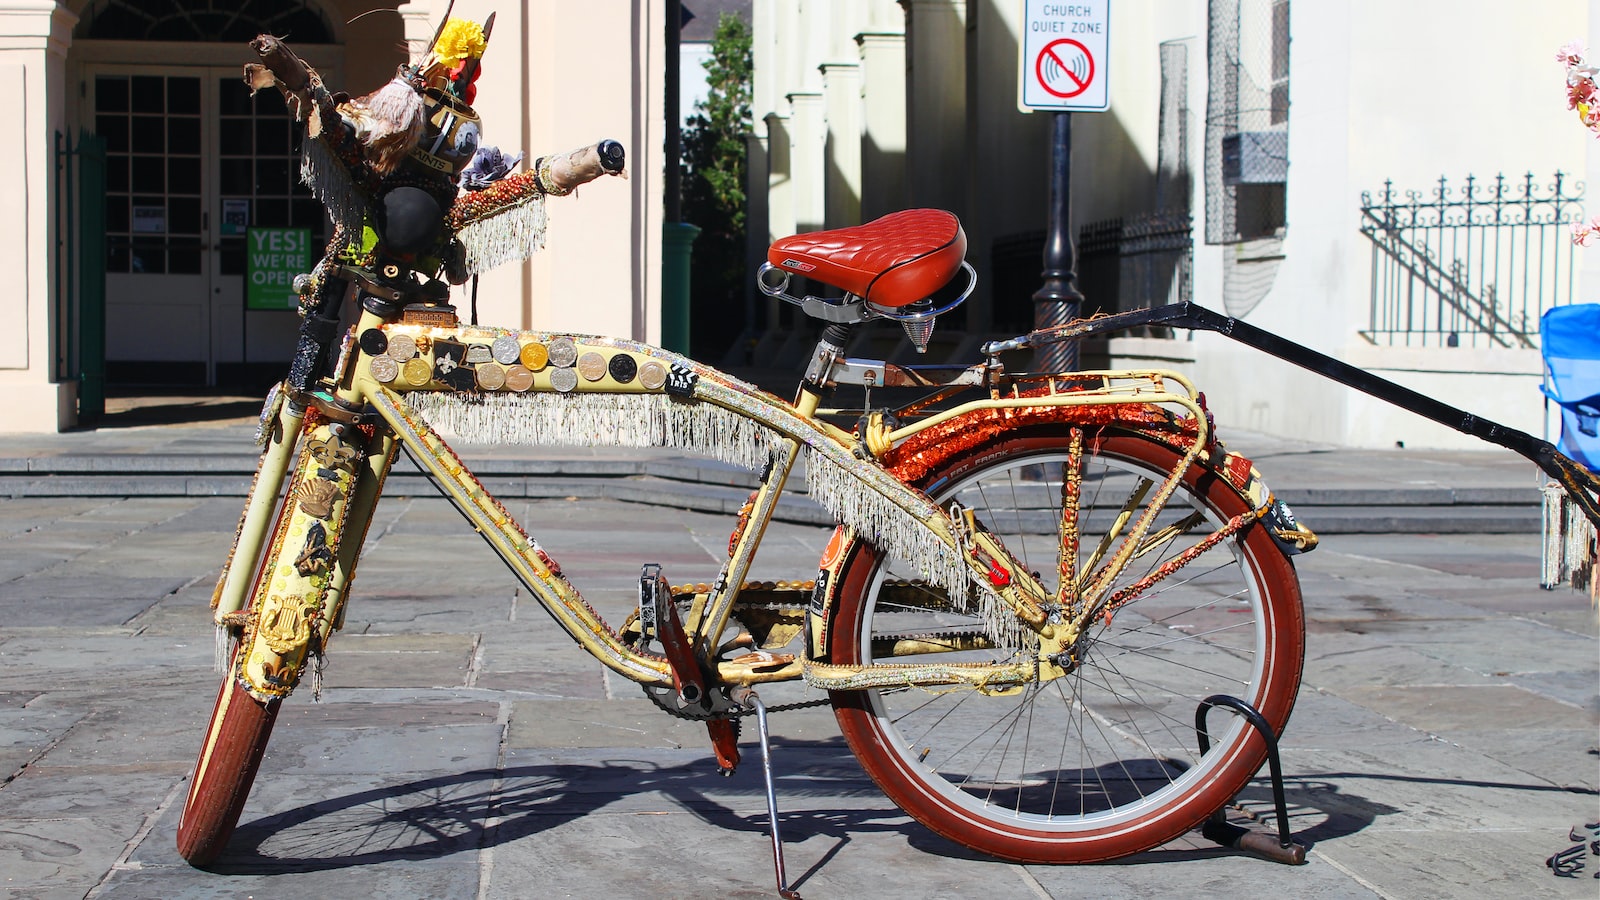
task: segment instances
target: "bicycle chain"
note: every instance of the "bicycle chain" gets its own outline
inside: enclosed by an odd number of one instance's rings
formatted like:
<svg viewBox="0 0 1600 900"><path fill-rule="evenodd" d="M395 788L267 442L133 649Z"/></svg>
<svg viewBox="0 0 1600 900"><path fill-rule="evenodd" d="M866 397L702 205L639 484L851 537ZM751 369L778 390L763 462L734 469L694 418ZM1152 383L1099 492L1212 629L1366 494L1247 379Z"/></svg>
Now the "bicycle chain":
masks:
<svg viewBox="0 0 1600 900"><path fill-rule="evenodd" d="M756 713L754 709L731 705L729 711L715 712L698 708L686 708L678 707L665 698L673 695L673 688L643 685L644 692L649 700L660 709L677 718L692 721L707 722L722 719L736 721ZM821 706L831 702L827 697L814 700L803 701L766 707L767 713L772 713Z"/></svg>

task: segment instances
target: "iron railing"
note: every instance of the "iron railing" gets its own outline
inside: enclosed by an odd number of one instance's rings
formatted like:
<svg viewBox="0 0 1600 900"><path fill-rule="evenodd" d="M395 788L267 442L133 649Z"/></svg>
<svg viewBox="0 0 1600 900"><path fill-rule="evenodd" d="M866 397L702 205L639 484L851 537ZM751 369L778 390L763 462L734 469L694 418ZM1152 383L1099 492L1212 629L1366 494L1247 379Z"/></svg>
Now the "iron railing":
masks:
<svg viewBox="0 0 1600 900"><path fill-rule="evenodd" d="M1097 300L1100 311L1121 312L1184 302L1192 299L1193 242L1191 217L1185 209L1152 212L1088 224L1079 229L1080 283L1086 294ZM1170 329L1157 329L1150 336L1170 336Z"/></svg>
<svg viewBox="0 0 1600 900"><path fill-rule="evenodd" d="M1373 242L1369 328L1362 333L1373 343L1392 346L1536 348L1540 315L1550 307L1571 302L1575 286L1575 255L1568 228L1581 214L1583 184L1570 182L1558 171L1550 185L1538 185L1530 172L1518 183L1498 174L1490 183L1467 176L1464 187L1452 187L1443 176L1431 191L1408 190L1397 194L1388 180L1377 199L1363 191L1360 231Z"/></svg>

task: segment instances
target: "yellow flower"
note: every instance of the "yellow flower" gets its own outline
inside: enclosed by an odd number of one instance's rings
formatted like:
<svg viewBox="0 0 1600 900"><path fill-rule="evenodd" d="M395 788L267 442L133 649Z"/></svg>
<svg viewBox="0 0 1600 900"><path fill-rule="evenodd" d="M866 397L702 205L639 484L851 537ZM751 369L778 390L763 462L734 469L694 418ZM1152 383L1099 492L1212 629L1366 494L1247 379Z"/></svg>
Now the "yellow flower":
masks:
<svg viewBox="0 0 1600 900"><path fill-rule="evenodd" d="M482 29L478 23L467 20L451 18L446 23L433 48L434 55L445 65L452 68L466 58L480 58L484 51L486 44Z"/></svg>

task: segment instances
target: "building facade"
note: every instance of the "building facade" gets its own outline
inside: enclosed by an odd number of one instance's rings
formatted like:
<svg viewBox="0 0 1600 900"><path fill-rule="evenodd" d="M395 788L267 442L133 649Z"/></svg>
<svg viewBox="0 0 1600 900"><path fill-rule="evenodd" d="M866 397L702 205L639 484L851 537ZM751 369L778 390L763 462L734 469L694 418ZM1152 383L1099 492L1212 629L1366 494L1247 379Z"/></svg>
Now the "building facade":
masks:
<svg viewBox="0 0 1600 900"><path fill-rule="evenodd" d="M1556 48L1575 38L1596 45L1597 3L1554 0L1527 16L1490 2L1295 2L1291 0L1114 0L1109 7L1109 110L1072 115L1072 217L1086 311L1111 311L1191 299L1453 404L1536 434L1542 430L1538 315L1553 304L1600 301L1600 260L1570 248L1567 223L1582 216L1584 183L1598 185L1596 144L1568 110ZM768 226L752 240L752 263L766 240L797 231L853 224L908 205L948 208L962 217L981 288L930 353L970 361L980 340L1030 328L1046 214L1051 113L1018 111L1019 45L1026 26L1024 0L755 0L755 120L751 197L766 196L751 218ZM1224 425L1354 446L1483 446L1478 442L1213 334L1153 333L1120 337L1084 348L1087 365L1163 365L1191 373ZM786 312L772 308L764 356L797 344ZM904 357L907 347L880 335L878 348Z"/></svg>
<svg viewBox="0 0 1600 900"><path fill-rule="evenodd" d="M243 276L246 227L307 227L316 248L327 233L321 210L298 182L297 137L275 96L250 97L240 78L254 33L281 35L337 89L361 95L385 84L399 65L424 53L448 5L444 0L375 3L350 0L283 0L274 4L219 0L200 10L152 0L10 0L0 4L0 55L16 136L0 186L6 214L0 261L13 283L0 302L0 430L51 430L74 425L86 352L93 354L98 306L94 265L104 253L104 356L107 381L188 386L249 383L284 367L299 319L291 309L252 307ZM550 202L547 249L527 262L503 266L481 278L477 303L484 322L622 335L649 341L659 338L665 0L604 0L583 6L457 0L451 15L480 22L495 16L475 107L484 122L484 141L532 158L613 137L629 150L629 181L608 180ZM98 140L104 144L103 206L80 181Z"/></svg>

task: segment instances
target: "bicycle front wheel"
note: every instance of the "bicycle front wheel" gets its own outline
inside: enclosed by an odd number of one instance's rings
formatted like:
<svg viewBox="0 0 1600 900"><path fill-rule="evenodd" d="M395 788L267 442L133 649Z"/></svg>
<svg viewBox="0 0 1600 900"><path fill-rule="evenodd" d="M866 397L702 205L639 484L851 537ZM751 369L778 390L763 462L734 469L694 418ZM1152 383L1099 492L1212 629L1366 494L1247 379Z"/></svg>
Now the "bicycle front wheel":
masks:
<svg viewBox="0 0 1600 900"><path fill-rule="evenodd" d="M259 701L241 686L232 665L223 677L205 739L199 754L177 832L178 854L195 867L209 866L223 852L238 822L265 751L282 699Z"/></svg>
<svg viewBox="0 0 1600 900"><path fill-rule="evenodd" d="M897 805L939 834L982 852L1024 862L1086 863L1116 858L1164 843L1194 826L1231 799L1265 761L1265 744L1237 715L1211 714L1210 752L1200 755L1193 724L1196 707L1207 695L1229 694L1250 702L1279 733L1291 712L1302 670L1304 625L1298 581L1291 565L1261 524L1251 524L1197 553L1191 548L1250 507L1212 472L1192 466L1111 590L1133 584L1164 566L1175 571L1138 592L1111 616L1093 622L1069 674L1003 695L971 690L898 688L834 693L833 700L843 734L868 773ZM930 475L924 489L941 504L960 502L1004 542L1015 558L1055 591L1065 522L1078 526L1078 572L1101 568L1118 539L1181 460L1175 451L1145 436L1112 428L1086 428L1075 453L1067 426L1043 425L1016 429L964 452ZM1028 648L993 645L975 614L955 610L944 593L928 590L907 566L861 543L842 571L834 659L842 663L1011 662L1032 658ZM1082 475L1076 510L1063 517L1063 486L1071 466Z"/></svg>

